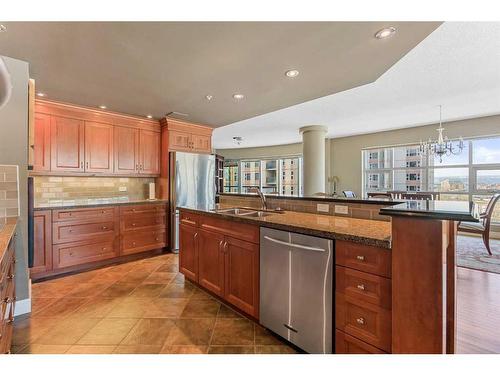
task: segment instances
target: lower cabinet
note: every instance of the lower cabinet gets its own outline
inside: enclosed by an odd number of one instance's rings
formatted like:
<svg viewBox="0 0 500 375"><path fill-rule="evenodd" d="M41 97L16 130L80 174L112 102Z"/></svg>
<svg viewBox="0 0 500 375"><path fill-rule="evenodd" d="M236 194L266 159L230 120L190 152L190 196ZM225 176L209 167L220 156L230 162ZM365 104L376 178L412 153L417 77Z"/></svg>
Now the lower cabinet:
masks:
<svg viewBox="0 0 500 375"><path fill-rule="evenodd" d="M161 203L150 204L118 206L109 206L93 208L38 210L34 212L33 221L34 239L33 266L30 270L31 277L35 279L85 268L95 263L114 259L119 257L163 248L167 246L166 203Z"/></svg>
<svg viewBox="0 0 500 375"><path fill-rule="evenodd" d="M259 261L258 226L237 223L227 220L181 212L179 230L179 268L186 278L198 284L249 315L259 319ZM239 238L248 238L255 239L253 243Z"/></svg>

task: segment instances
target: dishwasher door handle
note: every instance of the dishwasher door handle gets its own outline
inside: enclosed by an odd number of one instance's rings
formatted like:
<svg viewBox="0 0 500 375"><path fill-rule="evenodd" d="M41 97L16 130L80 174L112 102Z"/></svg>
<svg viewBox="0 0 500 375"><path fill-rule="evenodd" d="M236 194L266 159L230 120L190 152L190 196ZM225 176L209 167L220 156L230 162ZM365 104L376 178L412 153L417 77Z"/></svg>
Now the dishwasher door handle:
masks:
<svg viewBox="0 0 500 375"><path fill-rule="evenodd" d="M321 252L325 252L325 249L321 249L321 248L307 246L303 245L295 244L272 238L268 236L264 236L264 239L269 240L269 241L283 245L292 247L304 250L315 251Z"/></svg>

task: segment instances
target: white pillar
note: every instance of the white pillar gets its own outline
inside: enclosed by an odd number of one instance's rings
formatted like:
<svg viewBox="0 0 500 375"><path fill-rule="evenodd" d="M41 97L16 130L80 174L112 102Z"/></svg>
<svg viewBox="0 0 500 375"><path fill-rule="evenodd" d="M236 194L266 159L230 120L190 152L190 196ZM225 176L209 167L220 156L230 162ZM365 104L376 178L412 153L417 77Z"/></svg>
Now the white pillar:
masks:
<svg viewBox="0 0 500 375"><path fill-rule="evenodd" d="M299 131L302 135L303 141L303 182L304 194L305 196L312 195L319 192L325 192L325 140L328 128L324 126L317 125L313 125L300 128Z"/></svg>

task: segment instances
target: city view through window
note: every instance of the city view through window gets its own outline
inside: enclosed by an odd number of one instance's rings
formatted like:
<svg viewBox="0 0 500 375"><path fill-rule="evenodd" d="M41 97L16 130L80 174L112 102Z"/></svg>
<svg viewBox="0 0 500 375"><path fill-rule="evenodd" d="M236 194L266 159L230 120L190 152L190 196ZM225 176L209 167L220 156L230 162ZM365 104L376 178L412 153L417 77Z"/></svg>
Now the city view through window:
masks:
<svg viewBox="0 0 500 375"><path fill-rule="evenodd" d="M250 188L257 187L261 189L265 194L274 194L298 196L302 194L302 184L301 171L302 157L289 157L289 158L254 160L230 160L224 161L224 193L247 193Z"/></svg>
<svg viewBox="0 0 500 375"><path fill-rule="evenodd" d="M481 210L485 209L489 200L494 193L500 192L500 137L480 139L473 139L465 141L465 147L461 154L457 155L444 156L441 163L438 156L422 155L417 144L411 145L363 150L363 195L369 192L380 192L393 190L411 192L427 191L440 193L440 200L471 200L478 204ZM494 222L500 222L500 208L497 204L493 217Z"/></svg>

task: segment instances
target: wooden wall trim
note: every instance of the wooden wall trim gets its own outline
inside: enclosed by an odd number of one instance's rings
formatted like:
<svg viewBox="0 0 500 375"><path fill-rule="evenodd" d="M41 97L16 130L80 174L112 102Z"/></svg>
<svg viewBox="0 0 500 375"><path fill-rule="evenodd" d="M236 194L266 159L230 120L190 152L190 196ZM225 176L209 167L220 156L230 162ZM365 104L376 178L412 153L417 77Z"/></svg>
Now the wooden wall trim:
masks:
<svg viewBox="0 0 500 375"><path fill-rule="evenodd" d="M188 133L193 133L195 134L211 136L214 128L205 125L187 122L176 119L168 118L164 118L160 120L161 127L165 127L169 130L173 130Z"/></svg>
<svg viewBox="0 0 500 375"><path fill-rule="evenodd" d="M117 126L132 127L148 129L149 130L160 131L160 125L158 121L131 115L114 112L100 110L83 106L72 104L46 100L36 99L35 104L35 112L42 113L64 117L68 117L88 121L93 121L111 124Z"/></svg>

